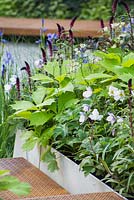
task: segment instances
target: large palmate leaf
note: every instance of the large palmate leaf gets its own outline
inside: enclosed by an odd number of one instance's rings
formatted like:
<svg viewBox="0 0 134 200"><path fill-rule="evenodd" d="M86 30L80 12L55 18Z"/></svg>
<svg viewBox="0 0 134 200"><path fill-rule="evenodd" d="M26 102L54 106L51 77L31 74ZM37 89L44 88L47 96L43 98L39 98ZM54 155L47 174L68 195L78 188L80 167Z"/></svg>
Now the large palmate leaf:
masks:
<svg viewBox="0 0 134 200"><path fill-rule="evenodd" d="M56 157L54 152L51 152L50 148L48 148L44 153L42 157L42 160L48 164L48 170L49 168L50 172L55 172L53 171L58 170L58 166L56 161Z"/></svg>
<svg viewBox="0 0 134 200"><path fill-rule="evenodd" d="M39 126L44 124L53 117L53 114L46 111L38 111L33 113L32 113L30 117L30 125Z"/></svg>
<svg viewBox="0 0 134 200"><path fill-rule="evenodd" d="M31 188L29 184L27 183L23 183L22 181L22 183L16 178L12 176L5 176L1 178L0 181L0 191L8 190L18 195L28 195L30 191L30 187Z"/></svg>
<svg viewBox="0 0 134 200"><path fill-rule="evenodd" d="M44 83L52 83L54 80L48 76L44 74L34 74L36 75L32 76L32 79L36 81L42 81Z"/></svg>
<svg viewBox="0 0 134 200"><path fill-rule="evenodd" d="M29 101L16 101L15 104L11 105L12 108L16 110L37 110L37 109L33 103Z"/></svg>
<svg viewBox="0 0 134 200"><path fill-rule="evenodd" d="M127 55L123 57L122 64L123 67L132 67L130 66L134 65L134 53L132 52Z"/></svg>
<svg viewBox="0 0 134 200"><path fill-rule="evenodd" d="M34 92L33 92L32 96L33 102L34 100L35 104L39 104L42 103L42 102L44 98L46 93L46 89L43 87L38 87L36 91Z"/></svg>

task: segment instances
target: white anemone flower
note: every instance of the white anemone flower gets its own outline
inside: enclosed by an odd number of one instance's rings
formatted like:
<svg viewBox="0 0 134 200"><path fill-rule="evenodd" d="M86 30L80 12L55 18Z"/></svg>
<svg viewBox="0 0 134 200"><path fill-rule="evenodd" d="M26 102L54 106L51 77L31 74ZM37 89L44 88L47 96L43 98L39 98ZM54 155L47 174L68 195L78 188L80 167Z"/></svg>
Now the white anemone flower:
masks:
<svg viewBox="0 0 134 200"><path fill-rule="evenodd" d="M106 118L107 121L111 123L112 126L115 122L116 120L116 119L113 113L108 113L109 116Z"/></svg>
<svg viewBox="0 0 134 200"><path fill-rule="evenodd" d="M82 107L83 107L83 111L86 112L90 111L90 106L87 104L83 104Z"/></svg>
<svg viewBox="0 0 134 200"><path fill-rule="evenodd" d="M82 112L80 112L80 116L79 121L81 124L85 122L86 121L86 117L84 113Z"/></svg>
<svg viewBox="0 0 134 200"><path fill-rule="evenodd" d="M4 88L6 93L9 93L12 87L12 85L10 84L5 84Z"/></svg>
<svg viewBox="0 0 134 200"><path fill-rule="evenodd" d="M117 116L117 123L123 123L123 118L119 116Z"/></svg>
<svg viewBox="0 0 134 200"><path fill-rule="evenodd" d="M91 87L88 87L86 91L83 92L83 96L84 98L88 98L93 95L91 94L93 93Z"/></svg>
<svg viewBox="0 0 134 200"><path fill-rule="evenodd" d="M102 119L103 115L100 115L97 109L94 109L93 111L89 116L90 119L96 121L96 120L100 121Z"/></svg>
<svg viewBox="0 0 134 200"><path fill-rule="evenodd" d="M43 60L41 59L37 59L39 60L35 60L34 64L36 68L42 68L43 66Z"/></svg>
<svg viewBox="0 0 134 200"><path fill-rule="evenodd" d="M119 90L115 93L114 98L117 102L118 100L123 101L125 97L124 91L123 90Z"/></svg>
<svg viewBox="0 0 134 200"><path fill-rule="evenodd" d="M115 87L111 85L110 87L109 85L109 91L108 92L109 96L116 96L114 95L118 92L118 88Z"/></svg>
<svg viewBox="0 0 134 200"><path fill-rule="evenodd" d="M17 76L16 75L12 75L10 79L10 83L11 85L15 85L16 84L16 80Z"/></svg>

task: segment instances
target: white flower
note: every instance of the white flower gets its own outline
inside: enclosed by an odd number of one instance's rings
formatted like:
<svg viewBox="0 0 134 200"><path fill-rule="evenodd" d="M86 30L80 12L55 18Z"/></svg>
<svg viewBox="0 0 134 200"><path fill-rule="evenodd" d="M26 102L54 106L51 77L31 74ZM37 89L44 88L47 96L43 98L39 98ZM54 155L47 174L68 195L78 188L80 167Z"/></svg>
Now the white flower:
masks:
<svg viewBox="0 0 134 200"><path fill-rule="evenodd" d="M86 112L90 111L90 106L87 104L83 104L82 107L83 107L83 111Z"/></svg>
<svg viewBox="0 0 134 200"><path fill-rule="evenodd" d="M111 25L111 26L113 29L119 27L120 25L120 23L114 23L112 24Z"/></svg>
<svg viewBox="0 0 134 200"><path fill-rule="evenodd" d="M43 66L43 60L41 59L39 59L35 61L34 64L37 68L42 68Z"/></svg>
<svg viewBox="0 0 134 200"><path fill-rule="evenodd" d="M108 32L108 27L104 27L103 30L104 32Z"/></svg>
<svg viewBox="0 0 134 200"><path fill-rule="evenodd" d="M114 114L112 113L108 113L109 116L106 118L107 121L111 123L112 126L114 124L116 120Z"/></svg>
<svg viewBox="0 0 134 200"><path fill-rule="evenodd" d="M132 96L134 96L134 91L131 91Z"/></svg>
<svg viewBox="0 0 134 200"><path fill-rule="evenodd" d="M85 48L86 46L86 44L82 44L81 42L80 47L81 48Z"/></svg>
<svg viewBox="0 0 134 200"><path fill-rule="evenodd" d="M117 116L117 123L122 123L123 122L123 118L119 116Z"/></svg>
<svg viewBox="0 0 134 200"><path fill-rule="evenodd" d="M81 124L85 122L86 121L86 117L84 113L82 112L80 112L80 116L79 121Z"/></svg>
<svg viewBox="0 0 134 200"><path fill-rule="evenodd" d="M125 97L124 91L123 90L119 90L115 93L114 98L117 102L118 100L123 101Z"/></svg>
<svg viewBox="0 0 134 200"><path fill-rule="evenodd" d="M93 93L91 87L88 87L86 91L83 92L83 96L84 98L88 98L93 95L91 94Z"/></svg>
<svg viewBox="0 0 134 200"><path fill-rule="evenodd" d="M115 87L111 85L110 87L109 85L109 93L108 91L109 96L116 96L114 95L118 92L118 88Z"/></svg>
<svg viewBox="0 0 134 200"><path fill-rule="evenodd" d="M4 88L6 93L9 93L12 87L11 84L5 84Z"/></svg>
<svg viewBox="0 0 134 200"><path fill-rule="evenodd" d="M11 85L15 85L16 84L16 80L17 76L16 75L12 75L10 79L10 83Z"/></svg>
<svg viewBox="0 0 134 200"><path fill-rule="evenodd" d="M92 110L94 111L89 115L89 118L92 120L96 120L100 121L102 119L103 115L99 115L99 113L97 109Z"/></svg>
<svg viewBox="0 0 134 200"><path fill-rule="evenodd" d="M119 89L113 86L110 86L109 89L109 93L108 91L109 96L113 96L114 98L114 100L119 101L117 100L123 101L125 97L124 91L123 90L119 90Z"/></svg>

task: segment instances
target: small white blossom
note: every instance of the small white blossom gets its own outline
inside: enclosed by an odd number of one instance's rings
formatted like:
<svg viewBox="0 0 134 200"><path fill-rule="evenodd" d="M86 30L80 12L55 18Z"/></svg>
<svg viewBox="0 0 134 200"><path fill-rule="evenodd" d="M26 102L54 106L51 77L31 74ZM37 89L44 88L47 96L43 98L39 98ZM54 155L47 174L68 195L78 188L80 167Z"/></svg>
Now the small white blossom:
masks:
<svg viewBox="0 0 134 200"><path fill-rule="evenodd" d="M15 85L16 84L16 80L17 76L16 75L12 75L10 79L10 83L11 85Z"/></svg>
<svg viewBox="0 0 134 200"><path fill-rule="evenodd" d="M114 98L117 102L118 100L123 101L125 97L124 91L123 90L119 90L115 93Z"/></svg>
<svg viewBox="0 0 134 200"><path fill-rule="evenodd" d="M88 98L93 95L91 94L93 93L91 87L88 87L86 91L83 92L83 96L84 98Z"/></svg>
<svg viewBox="0 0 134 200"><path fill-rule="evenodd" d="M112 126L115 122L116 120L116 119L113 113L108 113L109 116L106 118L107 121L111 123Z"/></svg>
<svg viewBox="0 0 134 200"><path fill-rule="evenodd" d="M9 93L12 87L11 84L5 84L4 88L6 93Z"/></svg>
<svg viewBox="0 0 134 200"><path fill-rule="evenodd" d="M103 115L100 115L97 109L92 110L94 111L89 115L89 118L92 120L96 120L100 121L102 119Z"/></svg>
<svg viewBox="0 0 134 200"><path fill-rule="evenodd" d="M118 27L120 27L120 23L114 23L110 25L112 26L111 27L114 29Z"/></svg>
<svg viewBox="0 0 134 200"><path fill-rule="evenodd" d="M119 116L117 116L117 123L123 123L123 118Z"/></svg>
<svg viewBox="0 0 134 200"><path fill-rule="evenodd" d="M41 59L39 59L34 62L35 67L40 68L44 67L43 66L43 60Z"/></svg>
<svg viewBox="0 0 134 200"><path fill-rule="evenodd" d="M108 91L109 96L116 96L114 95L118 92L118 88L115 87L111 85L110 87L109 85L109 93Z"/></svg>
<svg viewBox="0 0 134 200"><path fill-rule="evenodd" d="M114 100L119 101L117 100L123 101L125 97L125 95L124 91L117 88L113 86L110 86L109 89L109 93L108 91L109 96L113 96Z"/></svg>
<svg viewBox="0 0 134 200"><path fill-rule="evenodd" d="M104 27L103 30L104 32L108 32L108 27Z"/></svg>
<svg viewBox="0 0 134 200"><path fill-rule="evenodd" d="M83 104L82 107L83 107L83 111L86 112L90 111L90 106L87 104Z"/></svg>
<svg viewBox="0 0 134 200"><path fill-rule="evenodd" d="M86 44L82 44L81 42L80 47L81 48L85 48L86 46Z"/></svg>
<svg viewBox="0 0 134 200"><path fill-rule="evenodd" d="M86 117L84 113L82 112L80 112L80 116L79 121L81 124L85 122L86 121Z"/></svg>
<svg viewBox="0 0 134 200"><path fill-rule="evenodd" d="M131 91L132 96L134 96L134 91Z"/></svg>

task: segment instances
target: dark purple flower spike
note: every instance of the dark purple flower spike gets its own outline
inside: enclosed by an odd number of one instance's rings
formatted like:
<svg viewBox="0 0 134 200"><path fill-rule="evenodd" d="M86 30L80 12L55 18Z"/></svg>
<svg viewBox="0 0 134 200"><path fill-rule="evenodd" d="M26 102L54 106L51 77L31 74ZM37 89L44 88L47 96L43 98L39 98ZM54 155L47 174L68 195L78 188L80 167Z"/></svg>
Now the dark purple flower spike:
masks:
<svg viewBox="0 0 134 200"><path fill-rule="evenodd" d="M100 19L100 25L103 30L105 26L104 27L104 23L103 19Z"/></svg>
<svg viewBox="0 0 134 200"><path fill-rule="evenodd" d="M46 53L44 49L42 48L41 48L43 60L43 62L46 66L47 62Z"/></svg>
<svg viewBox="0 0 134 200"><path fill-rule="evenodd" d="M29 64L25 61L25 65L27 65L25 67L21 68L21 70L25 70L26 71L28 75L28 79L30 90L31 91L32 90L31 83L31 72Z"/></svg>
<svg viewBox="0 0 134 200"><path fill-rule="evenodd" d="M120 4L122 4L126 10L126 11L129 15L130 12L130 9L128 5L125 1L120 1Z"/></svg>
<svg viewBox="0 0 134 200"><path fill-rule="evenodd" d="M73 27L75 22L77 18L77 16L73 17L70 23L70 29L72 29L72 27Z"/></svg>
<svg viewBox="0 0 134 200"><path fill-rule="evenodd" d="M69 33L69 35L70 43L73 44L74 38L72 30L70 28Z"/></svg>
<svg viewBox="0 0 134 200"><path fill-rule="evenodd" d="M114 0L112 6L112 13L115 14L117 7L118 1L120 0Z"/></svg>
<svg viewBox="0 0 134 200"><path fill-rule="evenodd" d="M18 100L20 100L20 81L18 77L16 79L16 87L18 96Z"/></svg>
<svg viewBox="0 0 134 200"><path fill-rule="evenodd" d="M129 98L128 99L129 113L129 119L130 125L131 135L134 136L133 122L133 117L132 104L132 79L129 79L128 82Z"/></svg>
<svg viewBox="0 0 134 200"><path fill-rule="evenodd" d="M111 16L110 20L109 21L109 27L112 28L111 25L112 23L113 25L114 17L115 16Z"/></svg>
<svg viewBox="0 0 134 200"><path fill-rule="evenodd" d="M49 40L47 40L49 50L50 54L51 59L53 55L52 42Z"/></svg>
<svg viewBox="0 0 134 200"><path fill-rule="evenodd" d="M58 38L62 37L61 36L62 30L61 26L57 23L58 31Z"/></svg>

